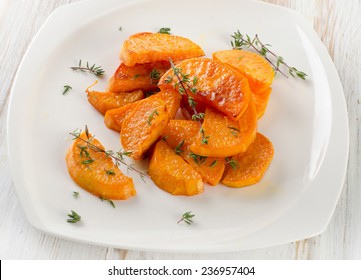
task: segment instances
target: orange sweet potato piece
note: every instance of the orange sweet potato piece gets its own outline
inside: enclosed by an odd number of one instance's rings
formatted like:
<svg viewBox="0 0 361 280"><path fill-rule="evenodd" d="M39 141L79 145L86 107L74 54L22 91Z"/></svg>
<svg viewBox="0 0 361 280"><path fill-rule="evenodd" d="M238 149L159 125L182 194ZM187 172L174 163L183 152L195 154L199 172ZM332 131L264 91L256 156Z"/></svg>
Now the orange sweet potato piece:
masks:
<svg viewBox="0 0 361 280"><path fill-rule="evenodd" d="M104 153L92 149L91 146L82 140L91 141L91 144L100 149L104 150L104 148L98 140L83 132L80 136L80 138L75 139L71 146L68 150L65 158L68 171L71 177L77 185L89 192L97 196L105 199L120 200L124 200L136 195L136 190L135 190L132 178L125 176L113 162L111 158Z"/></svg>
<svg viewBox="0 0 361 280"><path fill-rule="evenodd" d="M196 88L197 92L196 95L189 90L187 90L189 96L193 97L197 101L202 102L212 107L217 109L233 119L236 120L240 118L246 109L251 98L251 91L249 87L247 79L243 75L220 62L207 58L195 58L182 61L175 66L181 70L182 74L189 75L191 87ZM173 69L169 69L161 78L158 85L162 89L173 87L178 83L178 80L174 73Z"/></svg>
<svg viewBox="0 0 361 280"><path fill-rule="evenodd" d="M245 76L248 80L252 91L257 92L261 92L270 87L274 79L275 73L272 67L265 58L255 53L247 51L241 50L224 50L213 53L213 58L232 67L238 71Z"/></svg>
<svg viewBox="0 0 361 280"><path fill-rule="evenodd" d="M123 121L120 135L121 143L125 151L131 152L130 157L136 160L141 159L143 155L159 137L167 125L169 120L169 115L167 111L165 102L156 98L150 99L148 98L141 101Z"/></svg>
<svg viewBox="0 0 361 280"><path fill-rule="evenodd" d="M165 89L151 96L150 98L157 98L162 100L166 103L167 109L170 119L174 119L178 110L180 106L181 98L181 96L179 92L173 89Z"/></svg>
<svg viewBox="0 0 361 280"><path fill-rule="evenodd" d="M246 111L238 121L233 120L221 113L209 108L206 109L205 117L202 126L204 132L204 136L207 137L208 144L202 143L202 137L201 133L198 133L198 138L191 146L191 150L196 154L204 156L215 157L228 157L245 151L255 138L257 130L257 115L253 101L252 99Z"/></svg>
<svg viewBox="0 0 361 280"><path fill-rule="evenodd" d="M254 184L260 181L264 175L270 164L273 158L274 153L274 149L272 144L269 139L268 139L260 133L257 133L256 139L245 152L232 157L232 160L234 160L238 163L234 170L230 165L226 167L225 175L222 181L226 186L238 188Z"/></svg>
<svg viewBox="0 0 361 280"><path fill-rule="evenodd" d="M158 33L143 32L132 35L124 41L120 54L120 59L128 66L133 66L137 64L151 63L159 61L168 61L171 59L177 61L189 58L204 56L204 51L197 44L186 38L178 36Z"/></svg>
<svg viewBox="0 0 361 280"><path fill-rule="evenodd" d="M141 64L130 67L127 66L123 63L121 63L109 81L107 90L113 92L125 92L132 91L138 89L145 91L152 91L158 89L157 82L158 84L159 79L170 67L170 61L160 61L153 63Z"/></svg>
<svg viewBox="0 0 361 280"><path fill-rule="evenodd" d="M151 156L149 164L148 173L156 185L163 190L174 195L182 195L191 196L204 192L204 187L202 179L198 172L197 172L186 162L174 152L172 148L168 146L166 142L159 140L157 143Z"/></svg>
<svg viewBox="0 0 361 280"><path fill-rule="evenodd" d="M87 90L88 102L103 115L105 114L107 110L118 108L130 103L143 99L144 95L142 90L136 90L132 92L115 93L111 92L107 92L91 91Z"/></svg>
<svg viewBox="0 0 361 280"><path fill-rule="evenodd" d="M195 140L198 134L200 127L198 123L194 121L184 120L170 120L162 135L169 146L179 155L195 169L201 176L204 182L206 182L213 186L219 183L222 177L225 167L225 160L223 157L219 158L209 157L203 157L195 154L190 151L190 146Z"/></svg>
<svg viewBox="0 0 361 280"><path fill-rule="evenodd" d="M122 131L121 130L122 124L124 120L134 109L140 101L136 101L138 102L128 104L119 108L108 110L106 112L104 116L104 122L105 124L108 128L118 132Z"/></svg>
<svg viewBox="0 0 361 280"><path fill-rule="evenodd" d="M255 105L257 114L257 119L259 120L264 114L266 110L269 99L272 90L270 87L261 92L253 92L252 95Z"/></svg>
<svg viewBox="0 0 361 280"><path fill-rule="evenodd" d="M107 111L104 117L104 121L107 127L116 131L120 132L123 121L126 116L130 114L140 101L138 101L133 103L125 105L125 106ZM161 91L147 98L148 99L153 99L157 98L163 100L166 104L168 114L170 119L174 118L179 108L180 100L180 93L172 89Z"/></svg>

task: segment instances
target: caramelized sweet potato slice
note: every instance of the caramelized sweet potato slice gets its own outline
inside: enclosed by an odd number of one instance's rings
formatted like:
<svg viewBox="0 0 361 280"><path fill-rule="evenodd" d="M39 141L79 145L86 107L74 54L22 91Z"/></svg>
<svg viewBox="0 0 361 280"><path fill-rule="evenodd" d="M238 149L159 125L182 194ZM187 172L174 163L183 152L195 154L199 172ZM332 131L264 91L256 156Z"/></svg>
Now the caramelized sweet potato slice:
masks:
<svg viewBox="0 0 361 280"><path fill-rule="evenodd" d="M136 195L136 191L134 187L132 178L130 178L124 175L113 162L111 158L104 153L95 150L98 148L104 150L104 148L100 142L84 132L78 138L74 140L66 155L66 163L69 174L75 183L87 191L97 196L105 199L120 200L124 200ZM82 140L90 141L91 145L88 144Z"/></svg>
<svg viewBox="0 0 361 280"><path fill-rule="evenodd" d="M131 92L115 93L111 92L87 91L88 102L103 115L105 114L107 110L118 108L130 103L143 99L144 95L142 90L138 90Z"/></svg>
<svg viewBox="0 0 361 280"><path fill-rule="evenodd" d="M192 59L184 60L176 65L176 68L181 72L177 75L188 75L190 87L196 89L197 93L195 95L191 90L187 89L188 95L199 101L219 110L234 120L238 120L242 115L246 109L251 98L251 92L246 78L238 72L234 70L222 63L208 58L194 58ZM161 89L164 89L176 86L179 82L172 68L163 75L158 84Z"/></svg>
<svg viewBox="0 0 361 280"><path fill-rule="evenodd" d="M198 133L198 138L190 147L195 154L212 157L228 157L245 151L255 138L257 130L257 115L253 101L252 99L246 111L238 121L233 120L221 113L209 108L206 109L205 117L202 126L204 132L204 136L207 137L208 144L202 143L202 137L201 133Z"/></svg>
<svg viewBox="0 0 361 280"><path fill-rule="evenodd" d="M266 110L269 99L272 90L270 87L261 92L258 92L252 93L252 96L255 104L257 115L257 119L259 120L264 114Z"/></svg>
<svg viewBox="0 0 361 280"><path fill-rule="evenodd" d="M274 149L272 143L264 136L260 133L257 133L256 139L245 152L232 157L232 160L234 160L238 163L234 169L228 165L226 168L225 175L222 181L226 186L238 188L254 184L260 181L264 174L268 168L273 158L274 153Z"/></svg>
<svg viewBox="0 0 361 280"><path fill-rule="evenodd" d="M174 195L181 195L192 196L203 192L204 190L203 182L201 176L186 162L174 152L172 148L168 146L166 142L160 140L156 144L149 163L148 173L156 185L163 190Z"/></svg>
<svg viewBox="0 0 361 280"><path fill-rule="evenodd" d="M167 125L169 120L169 115L167 111L165 102L156 98L150 99L148 98L141 101L123 121L120 135L121 143L125 151L131 152L130 157L136 160L141 159L143 155L159 137Z"/></svg>
<svg viewBox="0 0 361 280"><path fill-rule="evenodd" d="M137 102L129 104L119 108L110 110L107 111L104 117L104 121L107 127L116 131L120 132L123 121L127 115L129 115L132 111L138 104L141 101L137 101ZM166 104L168 114L170 119L174 118L179 108L180 100L180 95L176 90L171 89L167 90L161 91L147 98L148 99L155 99L155 98L163 100Z"/></svg>
<svg viewBox="0 0 361 280"><path fill-rule="evenodd" d="M225 159L222 157L218 158L210 157L205 157L197 155L191 152L190 146L195 140L198 134L200 127L198 123L194 121L184 120L170 120L165 130L163 131L162 136L171 148L195 169L201 176L204 182L206 182L213 186L219 183L222 177L225 167Z"/></svg>
<svg viewBox="0 0 361 280"><path fill-rule="evenodd" d="M248 80L252 91L256 92L260 92L266 89L271 85L275 75L275 73L273 69L266 59L258 54L247 51L241 50L224 50L213 53L213 58L232 67L238 71L245 76Z"/></svg>
<svg viewBox="0 0 361 280"><path fill-rule="evenodd" d="M204 51L197 44L186 38L178 36L158 33L143 32L132 35L124 42L120 54L120 58L126 66L133 66L137 64L151 63L159 61L169 61L170 57L173 61L177 61L189 58L204 56Z"/></svg>
<svg viewBox="0 0 361 280"><path fill-rule="evenodd" d="M127 66L123 63L120 64L116 71L110 79L108 83L108 91L113 92L125 92L132 91L138 89L145 91L153 91L158 89L157 82L158 84L159 79L170 67L170 61L160 61L160 62L141 64L130 67Z"/></svg>

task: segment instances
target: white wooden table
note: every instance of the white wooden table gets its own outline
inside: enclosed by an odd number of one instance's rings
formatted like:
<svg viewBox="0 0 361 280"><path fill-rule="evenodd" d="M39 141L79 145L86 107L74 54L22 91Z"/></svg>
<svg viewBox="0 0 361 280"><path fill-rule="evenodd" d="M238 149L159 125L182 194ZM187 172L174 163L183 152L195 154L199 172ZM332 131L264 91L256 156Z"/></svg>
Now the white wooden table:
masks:
<svg viewBox="0 0 361 280"><path fill-rule="evenodd" d="M0 259L190 259L361 259L361 167L360 122L361 110L361 1L355 0L267 0L265 1L297 10L313 23L314 28L327 48L336 66L342 82L349 112L350 132L350 153L346 181L339 202L328 228L320 236L280 246L264 249L224 254L181 254L141 252L94 246L68 241L46 235L33 228L26 219L16 194L10 172L6 134L6 114L10 91L16 71L23 55L37 31L51 12L57 7L77 0L0 0Z"/></svg>

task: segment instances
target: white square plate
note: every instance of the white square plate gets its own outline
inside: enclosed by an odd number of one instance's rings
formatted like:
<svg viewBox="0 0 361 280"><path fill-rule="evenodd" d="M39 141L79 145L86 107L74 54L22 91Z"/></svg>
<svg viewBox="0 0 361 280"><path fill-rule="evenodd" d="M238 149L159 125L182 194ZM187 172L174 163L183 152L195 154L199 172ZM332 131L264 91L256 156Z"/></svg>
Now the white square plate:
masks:
<svg viewBox="0 0 361 280"><path fill-rule="evenodd" d="M343 186L348 154L348 127L347 112L341 84L328 53L311 27L304 18L294 11L260 2L246 0L216 1L197 1L185 0L177 4L165 0L131 1L85 1L61 7L50 16L35 38L24 57L14 82L8 114L8 138L11 166L16 189L25 212L31 224L40 230L59 237L95 244L140 250L156 250L178 252L223 252L257 248L289 242L317 235L325 229L331 217ZM231 34L239 29L241 33L252 35L258 34L262 41L271 44L274 51L283 56L288 63L309 74L307 81L277 76L273 84L273 90L267 112L259 123L259 130L274 143L275 157L263 180L254 186L235 190L224 186L207 187L203 194L193 197L172 196L156 187L149 178L145 184L136 174L132 174L138 195L127 201L116 201L115 208L77 187L67 173L64 156L72 140L68 133L87 124L91 132L109 149L116 150L120 148L119 135L105 127L102 116L86 101L85 88L94 82L95 76L70 70L81 59L101 66L107 73L93 89L103 90L119 63L118 54L123 41L133 33L144 31L156 32L162 27L170 27L172 33L189 38L200 45L209 57L213 51L230 48ZM176 223L186 210L196 214L192 226ZM65 221L71 209L83 216L80 223L70 224ZM66 96L62 95L63 87L66 83L74 87ZM73 191L80 191L80 198L74 199L72 195ZM145 170L146 164L137 167Z"/></svg>

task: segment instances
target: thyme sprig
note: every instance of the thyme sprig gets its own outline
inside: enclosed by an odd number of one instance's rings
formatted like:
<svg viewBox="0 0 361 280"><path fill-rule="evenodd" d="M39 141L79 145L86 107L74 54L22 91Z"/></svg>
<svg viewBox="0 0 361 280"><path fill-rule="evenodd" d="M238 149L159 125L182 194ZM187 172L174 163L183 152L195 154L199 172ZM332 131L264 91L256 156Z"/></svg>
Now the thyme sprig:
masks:
<svg viewBox="0 0 361 280"><path fill-rule="evenodd" d="M102 76L106 73L105 72L101 67L102 66L96 66L95 64L91 65L87 61L85 66L82 65L82 61L80 58L78 65L78 66L69 67L73 70L79 70L83 72L88 71L92 73L96 76Z"/></svg>
<svg viewBox="0 0 361 280"><path fill-rule="evenodd" d="M188 104L191 108L193 112L192 116L192 120L197 121L200 126L200 132L202 137L201 142L203 144L208 144L208 140L209 136L206 136L204 130L202 126L202 121L206 115L203 113L199 113L196 109L197 103L193 97L189 95L187 89L193 94L197 94L197 90L196 86L198 82L198 77L193 77L192 82L189 74L183 73L181 68L176 67L171 59L170 60L171 67L175 76L177 80L174 84L174 88L178 89L179 93L186 96L188 101ZM173 79L173 76L169 76L163 81L166 83L171 83Z"/></svg>
<svg viewBox="0 0 361 280"><path fill-rule="evenodd" d="M194 161L197 165L203 165L207 159L209 157L205 156L198 155L192 152L190 152L189 155Z"/></svg>
<svg viewBox="0 0 361 280"><path fill-rule="evenodd" d="M193 220L192 220L195 215L191 213L193 212L190 211L188 211L183 214L181 219L177 222L178 224L182 222L184 222L189 225L193 223Z"/></svg>
<svg viewBox="0 0 361 280"><path fill-rule="evenodd" d="M81 220L81 216L77 213L74 211L72 209L70 214L68 214L69 219L67 219L67 222L70 223L76 223L80 221Z"/></svg>
<svg viewBox="0 0 361 280"><path fill-rule="evenodd" d="M306 79L307 74L299 70L294 67L289 65L285 62L283 57L276 54L268 48L272 45L262 43L257 34L252 38L248 34L244 35L238 30L231 36L234 40L230 42L233 49L238 49L249 48L254 50L266 59L272 66L276 74L278 72L284 76L288 77L280 68L281 65L287 68L289 74L293 77L298 77L304 80ZM272 57L276 60L275 64L268 56L268 55Z"/></svg>
<svg viewBox="0 0 361 280"><path fill-rule="evenodd" d="M62 95L66 95L69 90L73 88L69 85L64 85L64 89Z"/></svg>
<svg viewBox="0 0 361 280"><path fill-rule="evenodd" d="M124 156L128 156L132 153L128 151L121 151L115 152L111 150L105 150L101 148L100 148L92 143L93 137L89 137L88 130L86 126L85 130L87 137L87 139L85 139L80 136L82 131L78 129L70 133L69 134L73 136L73 140L78 139L82 141L86 144L86 147L96 152L104 153L108 157L112 158L117 167L118 167L122 164L126 166L128 171L136 172L145 183L145 178L149 176L146 173L141 171L134 167L134 166L135 165L126 163L124 159ZM81 162L84 164L86 163Z"/></svg>

